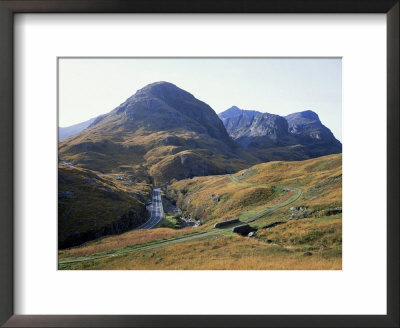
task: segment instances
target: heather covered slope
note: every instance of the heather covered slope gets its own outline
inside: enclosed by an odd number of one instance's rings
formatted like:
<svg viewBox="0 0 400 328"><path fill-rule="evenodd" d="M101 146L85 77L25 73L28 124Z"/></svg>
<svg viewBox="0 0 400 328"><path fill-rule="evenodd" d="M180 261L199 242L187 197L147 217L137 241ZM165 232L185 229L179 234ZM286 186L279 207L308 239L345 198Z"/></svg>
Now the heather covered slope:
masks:
<svg viewBox="0 0 400 328"><path fill-rule="evenodd" d="M120 236L106 237L86 244L79 248L60 251L60 269L206 269L265 269L269 270L318 269L341 269L342 237L342 155L336 154L299 162L273 162L260 164L231 175L200 177L178 181L167 187L166 196L180 207L184 215L200 219L202 225L193 229L189 228L178 230L163 228L158 228L148 231L131 231ZM242 223L247 223L258 232L252 237L240 236L232 232L230 227L223 229L214 228L215 223L238 217Z"/></svg>
<svg viewBox="0 0 400 328"><path fill-rule="evenodd" d="M288 209L295 204L300 207L307 208L307 214L317 215L323 209L329 209L341 207L342 188L342 154L337 154L304 161L270 162L256 165L250 168L232 175L205 177L200 177L178 181L169 186L167 194L171 199L175 199L177 204L183 211L200 220L204 224L211 226L217 222L236 217L246 218L266 207L270 207L298 193L298 199L282 212L282 220L286 220L292 213ZM256 224L262 224L263 219Z"/></svg>
<svg viewBox="0 0 400 328"><path fill-rule="evenodd" d="M130 176L103 175L86 169L78 168L60 162L58 173L58 248L64 248L79 245L87 241L107 235L121 233L140 225L148 218L148 213L144 204L151 198L151 185L144 183L134 183Z"/></svg>
<svg viewBox="0 0 400 328"><path fill-rule="evenodd" d="M342 149L341 143L337 140L329 129L322 124L317 114L311 111L305 111L291 114L285 117L272 114L246 110L242 110L234 106L219 115L225 126L230 136L242 146L247 151L251 153L263 162L277 160L302 160L326 155L330 154L341 153Z"/></svg>
<svg viewBox="0 0 400 328"><path fill-rule="evenodd" d="M157 82L140 89L123 103L108 114L99 117L85 130L59 144L59 155L61 159L72 163L77 166L106 173L123 171L135 174L139 171L151 176L156 185L165 184L174 179L181 179L195 176L219 174L234 172L257 162L255 158L244 150L230 138L221 121L211 107L199 100L189 93L168 82Z"/></svg>

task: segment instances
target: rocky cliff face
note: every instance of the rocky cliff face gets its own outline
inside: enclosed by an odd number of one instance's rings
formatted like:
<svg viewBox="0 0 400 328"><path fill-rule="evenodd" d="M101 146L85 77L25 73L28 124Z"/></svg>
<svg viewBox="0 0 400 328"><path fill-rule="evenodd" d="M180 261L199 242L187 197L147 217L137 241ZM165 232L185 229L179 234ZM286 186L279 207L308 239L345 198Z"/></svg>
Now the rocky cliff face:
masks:
<svg viewBox="0 0 400 328"><path fill-rule="evenodd" d="M318 116L315 112L311 111L305 111L301 112L295 113L289 115L285 117L288 123L288 129L289 133L295 136L299 140L303 143L308 143L316 141L334 142L337 141L336 139L330 130L322 124ZM338 145L341 143L339 141Z"/></svg>
<svg viewBox="0 0 400 328"><path fill-rule="evenodd" d="M291 142L292 142L290 134L288 130L288 123L284 117L267 113L241 113L239 115L224 119L222 119L231 137L240 144L243 148L248 149L256 147L271 147L284 146Z"/></svg>
<svg viewBox="0 0 400 328"><path fill-rule="evenodd" d="M327 127L323 125L316 113L312 111L305 111L291 114L285 117L288 123L288 130L291 135L295 137L297 143L304 146L304 152L310 157L316 157L330 154L341 153L342 151L342 145L340 141L336 139L332 132Z"/></svg>
<svg viewBox="0 0 400 328"><path fill-rule="evenodd" d="M260 114L260 112L247 110L242 110L235 106L234 106L219 114L219 116L223 123L229 135L234 139L236 139L242 136L248 132L248 130L252 125L255 115Z"/></svg>
<svg viewBox="0 0 400 328"><path fill-rule="evenodd" d="M241 110L236 107L232 107L219 115L225 126L230 136L236 141L245 149L251 152L263 161L276 160L298 160L316 157L336 153L340 153L342 149L341 143L336 139L330 130L321 123L317 114L311 111L307 111L291 114L285 117L271 114L254 111Z"/></svg>

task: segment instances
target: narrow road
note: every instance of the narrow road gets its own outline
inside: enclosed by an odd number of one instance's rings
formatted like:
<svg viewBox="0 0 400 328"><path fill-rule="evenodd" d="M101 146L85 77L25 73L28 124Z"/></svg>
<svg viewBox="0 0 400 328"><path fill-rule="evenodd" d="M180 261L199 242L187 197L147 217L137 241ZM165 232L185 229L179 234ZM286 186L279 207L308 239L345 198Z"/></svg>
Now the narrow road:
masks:
<svg viewBox="0 0 400 328"><path fill-rule="evenodd" d="M246 223L251 223L257 221L262 218L271 214L277 210L294 202L299 199L302 194L302 189L294 187L278 186L274 186L286 191L290 191L294 193L288 198L289 199L284 200L273 206L267 207L259 211L246 219L242 221ZM226 175L232 183L236 185L251 186L267 187L270 185L265 184L247 183L243 183L236 178L235 176L231 175Z"/></svg>
<svg viewBox="0 0 400 328"><path fill-rule="evenodd" d="M153 195L151 207L151 215L150 219L140 226L135 229L135 230L140 229L151 229L158 225L163 219L164 218L164 214L162 202L161 197L161 189L156 187L153 191Z"/></svg>
<svg viewBox="0 0 400 328"><path fill-rule="evenodd" d="M254 222L266 216L270 215L277 210L298 200L302 193L301 188L287 187L282 186L280 187L295 191L293 195L286 200L274 206L265 208L266 209L260 211L246 220L222 229L214 229L191 234L179 236L168 241L160 240L151 245L135 245L130 249L117 253L117 250L111 253L99 255L93 254L88 256L75 259L68 258L64 260L59 258L59 264L77 263L78 262L91 261L112 256L116 256L132 252L149 249L157 248L183 242L220 234L225 230L230 229L237 225ZM150 229L157 225L162 219L164 214L161 201L160 188L158 188L153 190L152 214L151 218L141 226L135 229ZM246 185L231 175L227 175L231 182L237 185ZM250 184L254 186L258 184ZM156 207L153 207L155 203ZM158 205L158 211L157 209L157 203ZM157 212L159 216L157 217Z"/></svg>

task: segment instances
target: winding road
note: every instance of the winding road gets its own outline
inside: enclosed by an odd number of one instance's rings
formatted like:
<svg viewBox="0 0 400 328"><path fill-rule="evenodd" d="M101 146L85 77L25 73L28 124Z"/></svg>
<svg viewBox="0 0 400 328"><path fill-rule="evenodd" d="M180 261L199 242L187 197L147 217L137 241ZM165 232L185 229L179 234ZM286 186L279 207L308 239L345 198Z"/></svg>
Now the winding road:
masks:
<svg viewBox="0 0 400 328"><path fill-rule="evenodd" d="M144 229L151 229L158 225L163 219L164 218L164 214L162 202L161 197L161 189L156 187L153 191L153 195L151 207L151 214L150 219L140 226L133 230Z"/></svg>
<svg viewBox="0 0 400 328"><path fill-rule="evenodd" d="M75 263L87 261L91 261L112 256L120 255L136 251L152 249L192 240L220 234L225 230L230 229L234 226L243 224L244 223L251 223L271 214L279 209L292 203L299 199L302 193L301 188L279 186L282 188L292 191L293 193L289 198L271 207L267 207L244 220L236 224L228 226L222 229L213 229L204 231L200 231L185 235L181 235L169 240L159 240L154 242L150 245L133 245L132 248L121 251L117 249L110 253L104 254L94 254L73 259L69 258L59 260L59 265L66 265L70 263ZM162 220L164 215L161 198L160 187L153 190L153 197L151 215L150 219L146 223L135 229L152 229ZM237 178L231 175L227 175L227 177L234 185L256 185L258 184L248 184L240 182ZM265 186L267 185L257 185L259 186Z"/></svg>

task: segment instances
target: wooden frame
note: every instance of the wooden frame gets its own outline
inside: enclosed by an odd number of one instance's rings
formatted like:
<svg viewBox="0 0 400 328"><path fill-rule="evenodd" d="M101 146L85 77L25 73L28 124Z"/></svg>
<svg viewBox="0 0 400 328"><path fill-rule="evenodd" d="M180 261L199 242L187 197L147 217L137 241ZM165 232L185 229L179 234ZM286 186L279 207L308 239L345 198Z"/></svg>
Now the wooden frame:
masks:
<svg viewBox="0 0 400 328"><path fill-rule="evenodd" d="M398 0L238 0L191 0L74 0L0 0L0 147L1 151L0 164L0 323L8 327L152 327L165 326L188 327L208 326L255 327L394 327L399 327L399 172L399 26L399 11L400 5ZM13 298L13 176L13 27L13 17L15 13L386 13L387 17L387 239L387 315L353 316L312 316L307 315L299 316L162 316L79 316L75 315L47 316L14 315Z"/></svg>

